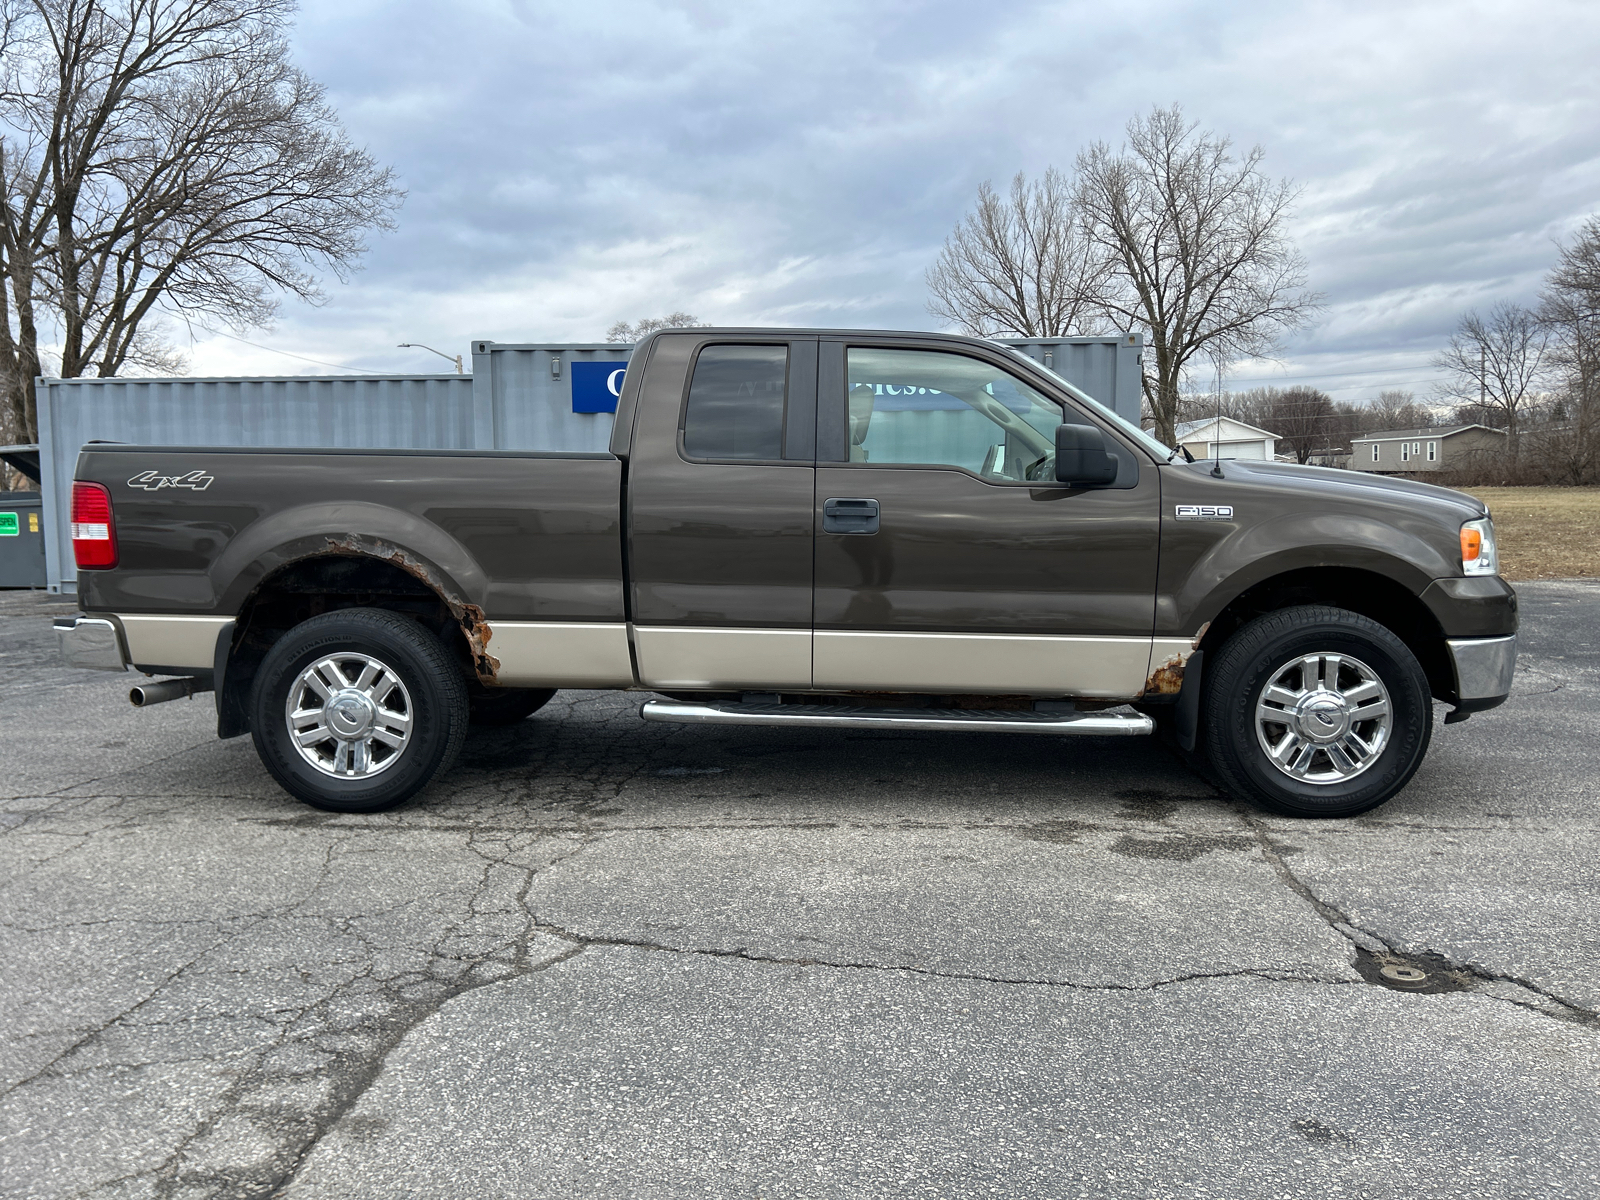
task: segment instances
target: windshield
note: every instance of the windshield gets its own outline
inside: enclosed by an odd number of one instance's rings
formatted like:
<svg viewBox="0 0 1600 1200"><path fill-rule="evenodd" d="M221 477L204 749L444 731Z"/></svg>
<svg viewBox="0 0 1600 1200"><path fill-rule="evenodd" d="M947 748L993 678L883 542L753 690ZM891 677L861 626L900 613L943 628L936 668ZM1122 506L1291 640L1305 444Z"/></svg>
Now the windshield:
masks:
<svg viewBox="0 0 1600 1200"><path fill-rule="evenodd" d="M1099 415L1133 439L1156 458L1163 461L1169 461L1177 452L1096 400L1049 367L1023 353L1014 347L1004 346L1005 350L1028 363L1036 369L1043 372L1063 386L1073 397L1091 408Z"/></svg>

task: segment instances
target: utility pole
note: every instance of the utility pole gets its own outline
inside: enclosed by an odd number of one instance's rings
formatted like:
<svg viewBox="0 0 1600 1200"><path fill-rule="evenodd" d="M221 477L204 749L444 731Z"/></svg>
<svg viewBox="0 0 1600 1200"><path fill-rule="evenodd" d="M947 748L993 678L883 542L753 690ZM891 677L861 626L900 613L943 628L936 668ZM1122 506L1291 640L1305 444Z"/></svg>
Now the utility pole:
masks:
<svg viewBox="0 0 1600 1200"><path fill-rule="evenodd" d="M398 348L421 348L429 351L454 363L457 375L464 374L463 365L463 359L462 355L451 356L426 345L418 343L400 343Z"/></svg>

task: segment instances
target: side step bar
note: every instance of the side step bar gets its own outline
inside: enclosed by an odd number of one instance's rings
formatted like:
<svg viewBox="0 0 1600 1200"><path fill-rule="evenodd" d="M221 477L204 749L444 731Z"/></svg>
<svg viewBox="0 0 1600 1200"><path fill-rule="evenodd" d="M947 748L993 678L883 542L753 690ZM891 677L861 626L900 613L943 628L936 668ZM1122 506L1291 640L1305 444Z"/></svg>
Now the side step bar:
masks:
<svg viewBox="0 0 1600 1200"><path fill-rule="evenodd" d="M888 710L881 708L828 705L717 703L699 704L655 699L642 706L641 717L652 722L891 730L1014 733L1047 735L1128 736L1149 735L1155 726L1148 714L1099 711L1086 713L1064 712L918 709Z"/></svg>

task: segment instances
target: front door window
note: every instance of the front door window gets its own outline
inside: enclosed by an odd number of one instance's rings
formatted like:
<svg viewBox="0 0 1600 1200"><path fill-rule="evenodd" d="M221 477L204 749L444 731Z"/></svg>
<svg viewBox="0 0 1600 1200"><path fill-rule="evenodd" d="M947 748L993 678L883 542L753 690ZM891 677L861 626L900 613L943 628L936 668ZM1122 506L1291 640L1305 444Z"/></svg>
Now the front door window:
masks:
<svg viewBox="0 0 1600 1200"><path fill-rule="evenodd" d="M918 350L852 347L847 354L849 461L883 465L952 466L996 482L1053 481L1055 429L1063 422L1063 408L1017 378L983 361L956 354Z"/></svg>

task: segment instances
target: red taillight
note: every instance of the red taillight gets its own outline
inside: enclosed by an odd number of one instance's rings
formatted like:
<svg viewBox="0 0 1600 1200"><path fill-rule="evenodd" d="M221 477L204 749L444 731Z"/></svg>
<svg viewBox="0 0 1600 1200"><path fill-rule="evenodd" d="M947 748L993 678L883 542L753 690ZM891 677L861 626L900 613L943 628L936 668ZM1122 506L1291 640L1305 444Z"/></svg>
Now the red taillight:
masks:
<svg viewBox="0 0 1600 1200"><path fill-rule="evenodd" d="M79 569L108 569L117 566L118 555L109 493L103 485L90 482L74 482L72 495L71 536L76 564Z"/></svg>

